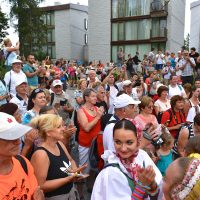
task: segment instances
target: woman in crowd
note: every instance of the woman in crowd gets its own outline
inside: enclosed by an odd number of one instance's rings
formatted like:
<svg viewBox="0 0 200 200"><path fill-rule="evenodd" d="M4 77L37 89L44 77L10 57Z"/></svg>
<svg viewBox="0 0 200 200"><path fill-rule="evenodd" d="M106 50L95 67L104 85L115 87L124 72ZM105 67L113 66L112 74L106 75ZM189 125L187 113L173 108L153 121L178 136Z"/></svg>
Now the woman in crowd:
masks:
<svg viewBox="0 0 200 200"><path fill-rule="evenodd" d="M21 123L21 115L17 105L13 103L5 103L7 104L3 104L0 108L0 112L3 112L13 116L14 118L15 116L16 121L20 123Z"/></svg>
<svg viewBox="0 0 200 200"><path fill-rule="evenodd" d="M163 190L165 198L165 200L198 200L200 197L200 160L186 157L184 157L176 160L170 165L166 172L166 177L165 175L163 186Z"/></svg>
<svg viewBox="0 0 200 200"><path fill-rule="evenodd" d="M12 65L12 61L17 58L18 53L19 55L19 50L20 44L21 43L17 42L15 48L12 44L11 40L8 38L7 38L3 40L4 48L3 48L5 59L5 64L8 68L9 69L10 69Z"/></svg>
<svg viewBox="0 0 200 200"><path fill-rule="evenodd" d="M147 124L151 123L152 124L155 126L159 125L158 124L158 122L155 116L155 115L152 114L153 108L153 102L152 98L151 98L147 96L143 96L141 99L141 103L139 105L140 110L140 114L135 117L135 120L139 123L140 123L142 130L144 130Z"/></svg>
<svg viewBox="0 0 200 200"><path fill-rule="evenodd" d="M183 109L184 111L184 99L183 97L178 95L174 95L171 99L170 104L171 104L171 108L163 113L161 119L161 124L165 124L168 128L173 137L176 138L179 131L182 125L186 122L185 115Z"/></svg>
<svg viewBox="0 0 200 200"><path fill-rule="evenodd" d="M28 124L31 120L32 119L38 115L39 115L40 109L44 106L46 105L46 98L45 93L42 89L36 88L38 89L34 89L31 94L28 101L27 111L22 118L22 123L24 124Z"/></svg>
<svg viewBox="0 0 200 200"><path fill-rule="evenodd" d="M46 200L64 200L68 199L73 200L78 200L79 198L78 194L76 190L73 185L73 181L77 180L77 172L79 172L86 167L84 166L80 168L77 168L75 163L69 154L66 148L62 142L60 142L63 138L63 133L64 129L62 124L63 122L62 118L57 115L53 114L45 114L37 117L31 120L30 124L33 128L37 128L39 130L39 134L42 139L40 146L36 149L31 159L31 162L34 168L35 174L37 178L39 184L41 188L45 194Z"/></svg>
<svg viewBox="0 0 200 200"><path fill-rule="evenodd" d="M199 88L195 86L193 86L191 92L192 90L191 96L187 102L185 104L184 108L185 116L187 116L186 121L190 123L192 123L196 114L200 113L200 108L199 104L200 104L199 98L200 92L200 88Z"/></svg>
<svg viewBox="0 0 200 200"><path fill-rule="evenodd" d="M80 106L84 103L83 98L83 93L84 91L87 87L87 83L86 79L81 79L78 81L77 88L77 89L74 93L74 97L76 101L76 107L75 105L76 111L77 111Z"/></svg>
<svg viewBox="0 0 200 200"><path fill-rule="evenodd" d="M92 141L98 134L101 130L101 126L100 121L102 115L103 115L104 111L103 107L98 108L95 106L97 99L96 91L93 89L89 88L85 89L85 90L83 94L84 103L78 111L77 114L79 126L80 129L78 137L79 149L79 165L89 164L89 151ZM93 190L92 189L93 182L95 178L95 174L91 171L89 165L85 171L86 173L90 173L90 177L89 177L87 186L89 191ZM82 188L84 186L80 184L79 191L81 197L83 197L83 193Z"/></svg>
<svg viewBox="0 0 200 200"><path fill-rule="evenodd" d="M113 151L108 150L104 152L103 157L105 163L109 163L105 167L100 173L97 178L94 185L91 200L108 200L112 199L119 200L125 200L129 199L136 200L144 199L149 196L153 197L160 199L163 197L159 196L159 185L162 181L162 177L159 171L147 153L139 148L141 133L141 131L137 131L136 127L133 120L123 119L116 123L113 130L114 142L116 153L111 152Z"/></svg>
<svg viewBox="0 0 200 200"><path fill-rule="evenodd" d="M167 86L160 86L157 91L157 92L159 99L154 103L155 113L157 117L165 111L171 108L170 101L168 98L168 92L169 90Z"/></svg>

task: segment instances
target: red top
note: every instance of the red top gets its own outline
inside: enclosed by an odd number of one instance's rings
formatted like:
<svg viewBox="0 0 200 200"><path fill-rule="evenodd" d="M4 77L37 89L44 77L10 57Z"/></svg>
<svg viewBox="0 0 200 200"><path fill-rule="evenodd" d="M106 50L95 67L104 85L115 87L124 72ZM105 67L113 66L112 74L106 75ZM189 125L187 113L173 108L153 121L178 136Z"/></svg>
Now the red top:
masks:
<svg viewBox="0 0 200 200"><path fill-rule="evenodd" d="M186 121L185 115L181 112L172 112L172 110L170 109L172 113L171 121L168 122L170 123L167 123L168 124L167 127L172 127L177 125L178 124L185 123ZM168 111L165 111L162 115L161 124L167 124L165 123L169 120L170 120L170 111L166 110ZM175 138L178 131L179 130L171 130L170 132L174 138ZM175 113L175 117L174 115Z"/></svg>
<svg viewBox="0 0 200 200"><path fill-rule="evenodd" d="M88 132L85 132L85 131L79 123L80 132L79 130L79 132L78 141L81 146L86 147L90 147L91 145L91 141L92 143L93 138L95 138L101 130L101 126L100 119L95 126ZM88 123L94 120L95 116L91 116L83 107L79 108L82 109L87 118L88 122ZM96 105L95 107L96 113L98 108L97 109Z"/></svg>

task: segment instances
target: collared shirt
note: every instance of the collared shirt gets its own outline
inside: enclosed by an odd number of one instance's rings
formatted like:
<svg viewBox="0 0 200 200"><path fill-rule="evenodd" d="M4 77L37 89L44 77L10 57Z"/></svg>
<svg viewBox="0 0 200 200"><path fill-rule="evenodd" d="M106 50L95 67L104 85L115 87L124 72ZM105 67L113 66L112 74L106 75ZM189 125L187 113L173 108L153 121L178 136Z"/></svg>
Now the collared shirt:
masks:
<svg viewBox="0 0 200 200"><path fill-rule="evenodd" d="M26 113L27 109L28 102L28 98L25 100L21 98L17 93L16 96L11 99L10 102L10 103L14 103L18 106L19 110L19 111L22 116Z"/></svg>
<svg viewBox="0 0 200 200"><path fill-rule="evenodd" d="M183 58L182 63L184 66L185 64L187 65L185 66L185 67L182 72L182 76L192 76L193 74L193 68L190 63L191 62L188 62L184 59ZM194 65L195 63L195 62L193 58L190 58L190 60ZM186 62L187 62L187 64L186 64Z"/></svg>

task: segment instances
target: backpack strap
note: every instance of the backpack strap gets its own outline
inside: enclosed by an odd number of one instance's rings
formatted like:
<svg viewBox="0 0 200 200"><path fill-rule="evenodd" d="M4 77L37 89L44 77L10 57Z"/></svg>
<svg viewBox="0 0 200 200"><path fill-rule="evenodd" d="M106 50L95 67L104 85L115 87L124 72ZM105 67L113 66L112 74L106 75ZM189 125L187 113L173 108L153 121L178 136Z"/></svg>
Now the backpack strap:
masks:
<svg viewBox="0 0 200 200"><path fill-rule="evenodd" d="M8 90L10 94L11 86L11 70L10 72L10 78L8 86Z"/></svg>
<svg viewBox="0 0 200 200"><path fill-rule="evenodd" d="M114 86L119 92L119 89L117 85L115 83Z"/></svg>
<svg viewBox="0 0 200 200"><path fill-rule="evenodd" d="M115 167L119 169L126 177L130 188L133 193L135 187L134 180L127 175L127 174L122 171L118 163L108 163L110 164L106 164L103 169L104 169L108 167Z"/></svg>
<svg viewBox="0 0 200 200"><path fill-rule="evenodd" d="M15 157L20 163L25 173L28 175L28 171L27 164L25 160L22 156L18 155L15 156Z"/></svg>
<svg viewBox="0 0 200 200"><path fill-rule="evenodd" d="M11 52L12 51L8 52L6 58L5 56L5 60L7 60L9 56L11 53Z"/></svg>

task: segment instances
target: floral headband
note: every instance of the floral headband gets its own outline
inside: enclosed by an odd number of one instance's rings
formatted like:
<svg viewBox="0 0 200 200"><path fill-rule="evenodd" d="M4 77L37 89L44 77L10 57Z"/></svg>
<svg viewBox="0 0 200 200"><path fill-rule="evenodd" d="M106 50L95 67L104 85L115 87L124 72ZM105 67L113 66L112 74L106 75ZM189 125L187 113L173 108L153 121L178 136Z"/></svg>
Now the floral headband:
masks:
<svg viewBox="0 0 200 200"><path fill-rule="evenodd" d="M137 137L138 141L140 141L142 136L142 131L141 127L139 123L133 119L129 118L125 118L125 119L130 121L135 125L137 132Z"/></svg>
<svg viewBox="0 0 200 200"><path fill-rule="evenodd" d="M185 199L187 197L198 182L200 178L200 160L196 159L194 159L191 163L188 170L187 171L181 184L177 185L176 187L172 189L171 195L172 199L181 200Z"/></svg>

